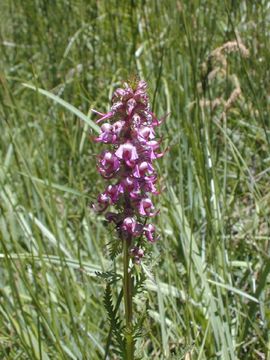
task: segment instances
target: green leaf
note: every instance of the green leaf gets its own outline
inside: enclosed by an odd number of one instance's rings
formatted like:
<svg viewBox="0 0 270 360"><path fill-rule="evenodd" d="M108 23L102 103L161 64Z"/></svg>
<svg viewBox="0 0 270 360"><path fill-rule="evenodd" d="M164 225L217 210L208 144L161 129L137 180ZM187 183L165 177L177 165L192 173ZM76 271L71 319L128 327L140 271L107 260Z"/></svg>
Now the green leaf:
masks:
<svg viewBox="0 0 270 360"><path fill-rule="evenodd" d="M78 196L86 196L86 195L79 191L71 188L67 186L58 184L56 183L49 182L47 179L41 179L37 177L33 176L30 176L25 173L21 172L17 172L21 175L31 179L33 181L39 183L43 185L48 186L57 190L58 190Z"/></svg>
<svg viewBox="0 0 270 360"><path fill-rule="evenodd" d="M22 85L32 90L34 90L43 95L44 95L49 98L61 105L71 112L77 116L83 121L89 125L95 132L99 133L100 131L99 127L97 125L78 109L64 100L50 92L46 90L37 87L26 83L22 83Z"/></svg>
<svg viewBox="0 0 270 360"><path fill-rule="evenodd" d="M250 295L245 292L238 289L229 285L221 283L208 279L207 281L210 283L215 284L215 285L223 288L229 291L239 295L248 299L254 302L259 303L259 301L254 297Z"/></svg>

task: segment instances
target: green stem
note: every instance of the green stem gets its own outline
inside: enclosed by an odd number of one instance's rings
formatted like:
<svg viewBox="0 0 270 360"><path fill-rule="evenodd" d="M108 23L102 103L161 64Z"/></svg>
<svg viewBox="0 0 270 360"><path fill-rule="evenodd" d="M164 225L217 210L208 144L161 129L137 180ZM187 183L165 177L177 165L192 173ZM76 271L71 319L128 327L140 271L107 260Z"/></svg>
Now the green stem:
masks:
<svg viewBox="0 0 270 360"><path fill-rule="evenodd" d="M126 360L134 360L134 344L132 336L132 281L131 274L129 270L129 263L130 257L129 253L130 241L129 239L123 239L124 253L124 272L123 283L124 295L125 313L126 325L127 329L126 342Z"/></svg>

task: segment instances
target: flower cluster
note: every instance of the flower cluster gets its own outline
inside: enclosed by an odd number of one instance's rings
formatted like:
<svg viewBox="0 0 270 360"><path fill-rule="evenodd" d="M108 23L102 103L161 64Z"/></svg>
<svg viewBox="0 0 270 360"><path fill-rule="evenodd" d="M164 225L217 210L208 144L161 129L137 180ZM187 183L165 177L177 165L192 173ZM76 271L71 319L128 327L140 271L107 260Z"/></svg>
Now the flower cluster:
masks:
<svg viewBox="0 0 270 360"><path fill-rule="evenodd" d="M111 110L105 114L95 111L100 117L97 123L104 122L101 126L101 132L95 141L110 145L110 148L102 152L98 158L98 171L105 179L115 181L107 186L104 192L100 194L94 207L98 211L105 211L111 204L118 208L118 213L107 212L106 217L109 222L113 222L116 226L122 239L129 239L132 245L130 253L136 263L139 263L144 254L143 249L135 245L136 238L140 239L144 236L151 244L157 240L156 230L154 224L147 224L148 218L155 216L158 212L149 196L151 194L157 195L159 192L156 187L157 179L157 174L153 166L153 161L165 154L159 151L160 141L155 140L155 127L160 125L161 123L150 110L149 101L146 91L147 86L144 81L139 81L133 86L125 82L124 88L119 88L113 93Z"/></svg>

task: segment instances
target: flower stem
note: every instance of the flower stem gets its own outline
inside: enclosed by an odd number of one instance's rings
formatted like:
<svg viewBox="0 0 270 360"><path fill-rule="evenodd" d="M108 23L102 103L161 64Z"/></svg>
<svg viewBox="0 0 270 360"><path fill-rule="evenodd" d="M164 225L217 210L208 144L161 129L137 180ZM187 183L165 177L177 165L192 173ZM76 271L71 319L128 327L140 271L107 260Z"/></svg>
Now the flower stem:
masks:
<svg viewBox="0 0 270 360"><path fill-rule="evenodd" d="M130 243L131 243L130 239L123 239L124 253L124 273L123 282L124 296L125 314L126 326L127 330L126 337L126 360L134 360L134 343L132 335L132 279L131 274L129 270L129 262L130 258L129 251Z"/></svg>

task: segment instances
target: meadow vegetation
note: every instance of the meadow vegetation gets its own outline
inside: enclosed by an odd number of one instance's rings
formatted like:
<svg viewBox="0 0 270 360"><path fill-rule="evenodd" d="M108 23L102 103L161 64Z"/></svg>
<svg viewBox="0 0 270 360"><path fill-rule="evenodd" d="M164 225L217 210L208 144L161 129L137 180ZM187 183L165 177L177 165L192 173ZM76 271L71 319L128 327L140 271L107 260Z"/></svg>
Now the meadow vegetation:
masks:
<svg viewBox="0 0 270 360"><path fill-rule="evenodd" d="M145 314L141 337L138 341L138 354L143 359L221 359L270 359L270 292L269 288L270 258L270 176L269 84L270 76L270 1L154 0L103 1L69 0L2 0L0 4L0 233L0 359L20 359L103 359L108 352L113 360L114 341L108 337L109 329L103 298L106 284L96 273L110 269L121 270L121 259L110 262L108 244L113 234L102 217L91 211L91 204L105 185L96 170L96 156L103 148L92 141L97 129L91 122L97 120L90 108L106 112L112 92L131 76L136 75L147 81L153 110L159 116L170 114L158 132L169 151L157 163L162 191L159 204L160 214L154 219L161 237L141 266L146 278L144 290L135 299L135 311ZM114 304L121 288L115 288Z"/></svg>

